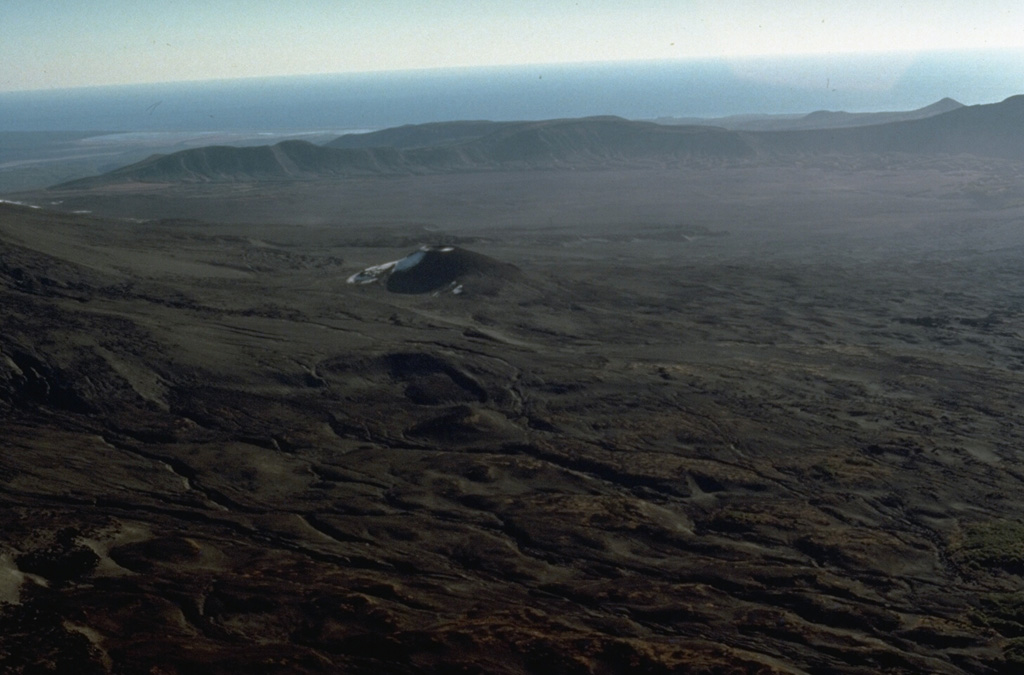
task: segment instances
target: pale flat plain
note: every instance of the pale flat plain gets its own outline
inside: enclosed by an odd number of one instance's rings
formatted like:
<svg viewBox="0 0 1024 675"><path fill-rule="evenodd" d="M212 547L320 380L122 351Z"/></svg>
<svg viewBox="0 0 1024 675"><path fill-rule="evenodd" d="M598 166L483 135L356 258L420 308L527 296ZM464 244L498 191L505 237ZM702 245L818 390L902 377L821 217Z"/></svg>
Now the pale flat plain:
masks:
<svg viewBox="0 0 1024 675"><path fill-rule="evenodd" d="M0 351L2 549L0 561L0 666L12 672L851 672L1014 672L1024 660L1024 518L1021 404L1024 316L1022 165L968 157L872 157L662 170L491 173L268 184L147 185L15 196L42 209L0 205L2 329ZM345 280L364 267L404 256L423 243L454 244L517 265L516 280L465 279L465 294L398 295Z"/></svg>

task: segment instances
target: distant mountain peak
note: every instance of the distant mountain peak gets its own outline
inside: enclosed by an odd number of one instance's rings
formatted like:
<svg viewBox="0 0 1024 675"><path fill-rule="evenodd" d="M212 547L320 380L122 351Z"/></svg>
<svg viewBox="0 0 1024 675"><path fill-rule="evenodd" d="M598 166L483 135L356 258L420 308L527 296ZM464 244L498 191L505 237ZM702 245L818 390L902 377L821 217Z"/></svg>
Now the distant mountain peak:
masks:
<svg viewBox="0 0 1024 675"><path fill-rule="evenodd" d="M917 112L923 113L926 112L938 114L965 107L963 104L949 97L945 97L940 100L932 104L919 109Z"/></svg>

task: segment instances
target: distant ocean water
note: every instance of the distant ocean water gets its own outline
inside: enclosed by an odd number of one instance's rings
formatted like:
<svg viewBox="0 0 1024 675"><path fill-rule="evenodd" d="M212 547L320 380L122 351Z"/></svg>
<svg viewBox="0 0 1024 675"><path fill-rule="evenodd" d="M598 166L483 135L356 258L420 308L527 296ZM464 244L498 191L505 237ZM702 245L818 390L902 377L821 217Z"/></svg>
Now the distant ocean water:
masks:
<svg viewBox="0 0 1024 675"><path fill-rule="evenodd" d="M0 131L116 130L121 131L300 131L380 128L404 124L467 119L518 120L608 115L637 119L664 117L712 117L750 113L806 113L818 110L872 111L917 109L948 96L966 104L991 103L1024 92L1024 54L1023 50L916 54L890 54L547 65L283 77L0 93Z"/></svg>

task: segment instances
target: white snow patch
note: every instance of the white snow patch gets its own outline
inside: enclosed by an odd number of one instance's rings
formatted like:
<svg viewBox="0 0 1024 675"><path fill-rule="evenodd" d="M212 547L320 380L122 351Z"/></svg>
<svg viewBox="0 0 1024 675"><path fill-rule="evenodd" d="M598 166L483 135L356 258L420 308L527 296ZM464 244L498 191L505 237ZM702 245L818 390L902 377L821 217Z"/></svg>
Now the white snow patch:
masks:
<svg viewBox="0 0 1024 675"><path fill-rule="evenodd" d="M421 262L425 255L428 249L421 249L398 261L394 266L393 271L398 272L409 270Z"/></svg>
<svg viewBox="0 0 1024 675"><path fill-rule="evenodd" d="M25 579L25 575L19 570L12 560L10 555L6 554L0 556L0 604L8 603L11 604L18 604L20 595L20 588Z"/></svg>
<svg viewBox="0 0 1024 675"><path fill-rule="evenodd" d="M372 266L348 277L347 283L359 285L373 283L393 272L403 272L412 269L423 260L427 252L434 250L442 252L450 252L456 250L452 247L446 247L439 249L434 249L429 246L422 246L421 248L402 259Z"/></svg>
<svg viewBox="0 0 1024 675"><path fill-rule="evenodd" d="M361 285L375 282L394 268L400 261L389 262L369 267L357 273L352 275L347 279L347 283Z"/></svg>
<svg viewBox="0 0 1024 675"><path fill-rule="evenodd" d="M37 205L30 204L23 202L11 200L0 199L0 203L9 204L19 206L23 206L34 209L40 209L41 207Z"/></svg>

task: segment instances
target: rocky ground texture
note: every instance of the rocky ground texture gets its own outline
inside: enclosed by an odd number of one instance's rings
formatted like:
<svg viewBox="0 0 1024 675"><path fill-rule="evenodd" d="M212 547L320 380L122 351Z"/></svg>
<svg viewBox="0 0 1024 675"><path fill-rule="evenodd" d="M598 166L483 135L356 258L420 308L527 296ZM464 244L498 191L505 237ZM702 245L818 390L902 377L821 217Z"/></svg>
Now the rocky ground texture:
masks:
<svg viewBox="0 0 1024 675"><path fill-rule="evenodd" d="M834 242L795 227L778 239L779 214L794 208L794 221L822 219L843 195L829 177L815 199L763 212L749 190L730 193L758 217L745 221L614 220L527 227L520 223L443 232L405 223L382 228L125 220L0 204L0 671L16 673L419 673L701 673L1010 673L1024 667L1024 426L1021 422L1024 304L1018 207L997 179L965 182L925 233L892 216L924 203L917 191L883 177L875 182L891 220ZM517 270L465 277L461 293L394 294L382 284L346 284L352 273L414 252L418 243L459 246ZM862 190L846 222L878 222L879 201Z"/></svg>

